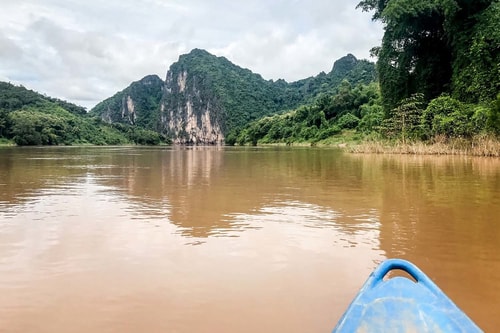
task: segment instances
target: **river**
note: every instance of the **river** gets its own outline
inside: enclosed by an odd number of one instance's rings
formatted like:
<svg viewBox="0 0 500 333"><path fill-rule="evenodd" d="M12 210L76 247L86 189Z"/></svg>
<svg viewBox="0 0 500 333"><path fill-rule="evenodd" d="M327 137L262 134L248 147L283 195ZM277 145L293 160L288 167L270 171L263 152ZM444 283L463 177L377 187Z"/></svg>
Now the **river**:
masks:
<svg viewBox="0 0 500 333"><path fill-rule="evenodd" d="M330 332L371 271L384 259L397 257L413 261L485 331L495 331L500 325L500 159L435 156L358 155L322 148L249 147L38 147L34 148L2 147L0 153L0 332Z"/></svg>

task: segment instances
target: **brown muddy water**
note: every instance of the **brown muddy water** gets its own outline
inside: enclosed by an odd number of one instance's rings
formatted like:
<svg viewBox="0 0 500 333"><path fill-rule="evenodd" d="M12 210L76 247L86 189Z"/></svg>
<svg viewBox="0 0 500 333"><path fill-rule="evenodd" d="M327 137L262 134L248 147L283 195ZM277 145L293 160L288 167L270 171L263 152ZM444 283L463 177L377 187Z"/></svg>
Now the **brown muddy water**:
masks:
<svg viewBox="0 0 500 333"><path fill-rule="evenodd" d="M0 148L0 332L329 332L372 270L385 258L399 257L413 261L425 272L485 331L496 331L500 323L500 160L483 158L361 155L346 154L332 149L288 148L165 147L160 148L108 147L22 148Z"/></svg>

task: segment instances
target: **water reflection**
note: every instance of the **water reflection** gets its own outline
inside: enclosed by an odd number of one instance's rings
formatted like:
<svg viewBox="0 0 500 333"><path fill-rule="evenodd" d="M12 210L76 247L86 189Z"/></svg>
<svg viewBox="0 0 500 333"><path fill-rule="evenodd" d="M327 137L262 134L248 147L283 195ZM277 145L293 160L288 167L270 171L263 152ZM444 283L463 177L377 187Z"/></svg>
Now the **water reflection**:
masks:
<svg viewBox="0 0 500 333"><path fill-rule="evenodd" d="M162 219L178 226L182 235L200 238L228 233L232 229L246 229L240 216L261 216L261 212L269 207L295 207L294 202L301 202L323 216L331 216L331 221L321 220L318 227L338 227L348 234L364 228L361 220L366 219L369 226L380 227L380 220L384 229L383 248L390 256L402 256L413 251L418 244L410 240L426 226L437 227L433 221L444 221L440 226L450 231L448 237L458 237L467 232L470 221L492 221L488 223L478 222L473 234L479 239L492 239L490 229L496 209L499 205L498 190L500 183L498 161L493 159L434 157L341 156L340 152L310 149L252 149L190 148L144 149L126 148L2 149L0 181L3 190L0 195L4 214L15 214L26 209L26 203L35 203L44 197L63 192L68 194L92 182L103 187L110 200L126 200L128 204L123 213L134 219ZM294 212L280 212L287 220L291 216L308 222L314 217Z"/></svg>
<svg viewBox="0 0 500 333"><path fill-rule="evenodd" d="M483 308L482 303L500 304L500 291L491 277L500 278L500 257L494 253L499 251L500 233L498 222L500 202L500 172L498 160L448 157L425 157L389 158L373 157L369 162L372 168L382 171L380 175L383 196L380 217L383 222L380 229L380 244L389 257L402 257L417 263L423 270L430 273L435 282L457 302L461 307L487 330L493 328L490 318L495 315L493 308ZM467 292L463 291L463 286L467 286Z"/></svg>
<svg viewBox="0 0 500 333"><path fill-rule="evenodd" d="M500 302L500 292L496 286L500 273L500 228L497 217L500 212L500 169L498 160L455 157L436 157L345 155L338 151L322 149L254 148L133 148L6 148L0 150L0 293L0 326L26 331L35 331L41 318L45 318L42 332L63 331L64 321L56 321L55 314L77 324L75 331L229 331L329 331L370 271L385 257L402 257L416 262L485 329L496 327L493 310ZM66 307L67 299L78 299Z"/></svg>
<svg viewBox="0 0 500 333"><path fill-rule="evenodd" d="M135 215L166 215L187 234L196 237L208 237L214 229L224 230L231 228L230 221L223 217L236 213L251 213L273 200L301 200L306 196L306 202L328 208L333 204L339 209L349 210L358 203L345 201L343 191L359 191L360 179L354 168L347 169L347 175L342 175L338 160L334 157L339 153L323 154L319 151L303 150L298 153L288 150L275 150L261 149L251 151L212 149L115 149L111 151L96 148L76 151L80 159L75 158L75 151L67 149L55 150L45 157L34 157L30 154L14 157L15 163L8 172L8 183L14 182L22 185L3 192L7 201L15 204L18 200L35 198L49 189L60 190L59 183L63 187L89 177L104 186L116 196L125 195L137 208ZM305 167L308 163L313 166L309 169Z"/></svg>

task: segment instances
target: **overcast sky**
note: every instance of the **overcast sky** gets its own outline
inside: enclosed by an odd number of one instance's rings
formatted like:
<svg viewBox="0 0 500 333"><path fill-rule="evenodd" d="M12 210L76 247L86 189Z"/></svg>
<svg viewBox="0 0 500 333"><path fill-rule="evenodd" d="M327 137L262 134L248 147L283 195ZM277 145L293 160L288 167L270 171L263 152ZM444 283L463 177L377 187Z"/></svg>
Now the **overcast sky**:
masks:
<svg viewBox="0 0 500 333"><path fill-rule="evenodd" d="M150 74L158 74L163 80L169 67L181 55L195 48L202 48L218 56L224 56L235 64L260 74L266 79L284 79L290 82L315 75L322 71L329 72L335 60L349 53L368 60L370 48L380 44L382 33L380 24L371 22L371 15L355 8L358 0L90 0L0 0L0 80L23 85L27 88L90 108L100 101L127 87L130 83Z"/></svg>

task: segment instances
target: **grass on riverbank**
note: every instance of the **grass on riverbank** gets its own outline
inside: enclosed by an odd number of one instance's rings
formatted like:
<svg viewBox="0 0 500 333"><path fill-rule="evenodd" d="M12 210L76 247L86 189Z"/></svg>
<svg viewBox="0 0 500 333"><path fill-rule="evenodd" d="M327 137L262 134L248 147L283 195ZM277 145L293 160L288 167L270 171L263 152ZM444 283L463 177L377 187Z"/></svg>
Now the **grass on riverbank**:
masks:
<svg viewBox="0 0 500 333"><path fill-rule="evenodd" d="M414 142L408 142L381 140L365 140L358 143L349 143L344 146L345 150L352 153L366 153L389 154L402 154L425 155L458 155L477 156L500 157L500 139L486 135L479 135L469 139L455 138L451 139L447 139L443 137L438 137L429 142L416 141Z"/></svg>
<svg viewBox="0 0 500 333"><path fill-rule="evenodd" d="M417 141L411 141L403 142L400 140L390 140L382 138L379 134L374 133L366 135L352 130L345 130L340 134L336 135L320 141L306 141L283 143L267 143L262 145L294 146L297 147L307 146L324 147L337 147L349 153L394 154L425 155L452 155L477 156L500 157L500 139L493 136L484 134L475 136L471 139L457 138L447 138L443 136L438 136L429 142Z"/></svg>
<svg viewBox="0 0 500 333"><path fill-rule="evenodd" d="M6 139L4 138L0 138L0 146L15 146L15 143L11 140Z"/></svg>
<svg viewBox="0 0 500 333"><path fill-rule="evenodd" d="M447 138L443 136L439 136L428 142L419 141L403 142L400 140L390 140L381 138L379 135L364 135L352 130L348 130L339 134L317 142L309 142L291 143L292 146L303 146L308 145L322 147L338 147L348 152L353 153L392 154L433 155L452 155L477 156L500 157L500 139L490 135L477 135L471 139L457 138Z"/></svg>

